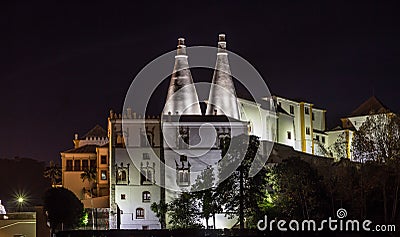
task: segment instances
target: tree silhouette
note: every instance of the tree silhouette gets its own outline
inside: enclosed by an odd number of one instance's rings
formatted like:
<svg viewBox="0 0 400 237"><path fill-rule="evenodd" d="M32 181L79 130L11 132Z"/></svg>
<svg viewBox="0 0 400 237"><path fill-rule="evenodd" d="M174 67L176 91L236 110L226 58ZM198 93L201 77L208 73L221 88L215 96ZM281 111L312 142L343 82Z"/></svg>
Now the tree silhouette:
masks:
<svg viewBox="0 0 400 237"><path fill-rule="evenodd" d="M249 177L250 169L253 165L258 166L265 166L258 152L260 144L258 137L254 136L240 135L230 140L229 150L221 152L225 155L223 160L219 164L219 179L226 178L222 176L228 175L224 171L229 170L233 173L219 184L216 189L218 203L224 207L224 212L230 217L238 216L241 230L244 228L244 220L246 219L249 226L255 225L261 213L259 206L259 203L264 199L266 184L265 180L266 170L263 168L253 177Z"/></svg>
<svg viewBox="0 0 400 237"><path fill-rule="evenodd" d="M47 166L44 172L44 177L50 179L51 181L52 187L55 187L57 183L57 179L58 180L61 178L62 174L60 167L59 167L52 161L50 161L50 164L48 168Z"/></svg>
<svg viewBox="0 0 400 237"><path fill-rule="evenodd" d="M93 185L96 181L97 176L96 169L91 167L90 169L85 169L82 174L81 172L80 178L81 177L83 183L86 179L89 182L90 188L88 191L90 195L91 198L93 198Z"/></svg>
<svg viewBox="0 0 400 237"><path fill-rule="evenodd" d="M172 229L180 229L197 228L201 227L199 216L199 212L198 207L196 203L190 193L184 192L180 194L180 196L169 204L169 209L170 219L169 223Z"/></svg>
<svg viewBox="0 0 400 237"><path fill-rule="evenodd" d="M70 190L63 188L51 188L46 191L44 198L44 210L47 216L47 219L50 225L52 232L63 227L65 229L71 229L76 227L79 223L83 213L83 205L77 197Z"/></svg>

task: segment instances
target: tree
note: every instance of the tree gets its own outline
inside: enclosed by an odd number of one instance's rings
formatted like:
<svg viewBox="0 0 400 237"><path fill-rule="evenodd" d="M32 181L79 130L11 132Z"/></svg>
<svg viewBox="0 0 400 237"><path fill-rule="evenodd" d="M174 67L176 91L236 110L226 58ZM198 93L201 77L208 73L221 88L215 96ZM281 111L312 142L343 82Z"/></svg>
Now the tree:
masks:
<svg viewBox="0 0 400 237"><path fill-rule="evenodd" d="M195 183L192 186L193 193L193 197L197 199L201 209L201 218L205 218L206 224L206 228L209 229L209 223L208 221L211 216L213 217L213 225L215 230L215 214L221 211L220 204L219 206L215 197L216 193L214 189L214 183L215 179L213 169L209 167L204 170L201 173L196 179Z"/></svg>
<svg viewBox="0 0 400 237"><path fill-rule="evenodd" d="M83 214L83 205L79 199L69 190L64 188L51 188L46 191L44 198L44 210L47 216L47 219L50 224L51 229L54 234L55 230L63 228L66 229L70 229L74 228L79 225L81 219Z"/></svg>
<svg viewBox="0 0 400 237"><path fill-rule="evenodd" d="M161 228L164 229L166 228L165 217L166 212L167 214L168 208L168 204L162 201L158 202L160 203L153 202L151 206L151 210L155 213L157 218L158 218L161 225Z"/></svg>
<svg viewBox="0 0 400 237"><path fill-rule="evenodd" d="M337 138L334 143L331 144L328 149L332 156L338 160L342 158L347 158L348 156L347 145L346 132L342 132Z"/></svg>
<svg viewBox="0 0 400 237"><path fill-rule="evenodd" d="M241 230L244 228L244 221L246 217L247 222L250 227L256 226L256 224L261 215L261 210L259 207L260 202L264 199L266 186L265 177L266 171L264 167L253 177L249 177L250 169L253 166L263 167L264 165L258 151L260 143L258 137L254 136L240 135L231 139L228 151L222 151L225 155L223 159L219 164L219 180L224 180L219 183L216 190L218 202L223 206L226 214L230 217L238 216ZM226 170L233 171L228 178L224 177Z"/></svg>
<svg viewBox="0 0 400 237"><path fill-rule="evenodd" d="M269 168L266 178L273 191L269 193L269 197L263 201L262 207L266 208L265 212L281 213L281 218L308 219L314 219L323 217L325 215L324 200L327 200L323 195L323 188L321 180L316 171L308 163L297 158L289 158L289 159Z"/></svg>
<svg viewBox="0 0 400 237"><path fill-rule="evenodd" d="M354 159L360 162L361 166L361 174L360 184L362 191L362 200L365 213L367 210L367 205L370 201L367 196L382 200L383 214L385 221L395 221L399 214L398 207L399 199L400 177L400 120L399 116L391 113L369 115L366 120L354 134L353 143L352 143ZM378 189L381 193L381 198L375 196Z"/></svg>
<svg viewBox="0 0 400 237"><path fill-rule="evenodd" d="M86 179L89 182L90 188L88 191L92 199L93 195L93 185L96 181L97 176L96 171L96 169L91 167L90 169L85 169L81 175L81 177L83 183Z"/></svg>
<svg viewBox="0 0 400 237"><path fill-rule="evenodd" d="M169 223L172 229L180 229L197 228L201 227L199 215L199 210L197 205L192 196L187 192L182 192L180 196L169 204L169 211L170 219Z"/></svg>
<svg viewBox="0 0 400 237"><path fill-rule="evenodd" d="M52 187L55 187L57 183L57 179L58 181L61 177L62 173L60 167L59 167L52 161L50 161L50 164L48 168L47 166L44 172L44 177L50 179L51 181Z"/></svg>
<svg viewBox="0 0 400 237"><path fill-rule="evenodd" d="M374 161L380 163L384 163L393 160L399 159L400 155L400 143L398 142L400 139L400 119L398 115L387 113L389 114L380 114L368 116L366 120L359 129L354 134L352 146L354 159L361 162L364 162L368 160Z"/></svg>

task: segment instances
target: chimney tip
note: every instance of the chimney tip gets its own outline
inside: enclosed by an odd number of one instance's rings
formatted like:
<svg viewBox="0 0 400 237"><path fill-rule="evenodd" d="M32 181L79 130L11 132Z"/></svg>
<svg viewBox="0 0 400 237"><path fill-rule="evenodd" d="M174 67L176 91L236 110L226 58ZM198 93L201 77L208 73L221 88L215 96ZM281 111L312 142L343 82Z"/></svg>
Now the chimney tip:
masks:
<svg viewBox="0 0 400 237"><path fill-rule="evenodd" d="M185 42L185 39L181 37L182 38L178 38L178 46L183 45L185 44L184 40Z"/></svg>
<svg viewBox="0 0 400 237"><path fill-rule="evenodd" d="M219 34L219 41L221 42L225 42L225 34Z"/></svg>

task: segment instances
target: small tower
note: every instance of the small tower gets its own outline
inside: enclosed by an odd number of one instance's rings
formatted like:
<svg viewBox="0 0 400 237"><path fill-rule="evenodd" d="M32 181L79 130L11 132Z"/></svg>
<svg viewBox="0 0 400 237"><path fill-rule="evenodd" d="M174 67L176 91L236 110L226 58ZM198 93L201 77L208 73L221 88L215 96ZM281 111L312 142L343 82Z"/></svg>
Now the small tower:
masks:
<svg viewBox="0 0 400 237"><path fill-rule="evenodd" d="M225 34L219 34L218 50L217 55L216 64L214 72L207 106L206 115L225 115L235 119L239 119L239 113L237 101L236 93L231 74L228 58L228 54L226 48Z"/></svg>
<svg viewBox="0 0 400 237"><path fill-rule="evenodd" d="M177 54L175 57L175 63L168 90L167 98L165 106L162 114L183 115L201 115L200 105L198 99L197 93L194 85L191 73L188 62L188 57L186 53L186 47L184 43L184 38L178 38Z"/></svg>

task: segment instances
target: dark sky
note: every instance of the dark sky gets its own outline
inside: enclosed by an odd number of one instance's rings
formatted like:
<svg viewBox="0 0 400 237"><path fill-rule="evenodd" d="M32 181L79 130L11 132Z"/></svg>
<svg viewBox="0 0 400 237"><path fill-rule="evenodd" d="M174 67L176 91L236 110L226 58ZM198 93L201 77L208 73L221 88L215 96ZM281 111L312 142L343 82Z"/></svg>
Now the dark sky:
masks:
<svg viewBox="0 0 400 237"><path fill-rule="evenodd" d="M350 3L335 1L299 2L279 5L271 4L282 1L263 1L250 3L246 1L209 1L199 1L191 4L186 1L137 3L133 1L118 3L111 1L93 1L83 4L55 1L44 3L26 3L12 1L0 4L0 101L1 117L0 158L10 158L15 156L30 157L41 160L59 160L59 152L72 147L73 134L77 132L82 135L97 123L105 127L110 108L120 112L125 94L134 76L151 60L175 48L178 37L185 36L187 45L216 45L218 33L227 33L228 48L245 58L257 68L266 81L272 93L291 98L302 98L328 110L328 124L334 126L339 118L348 114L374 93L384 104L396 112L400 111L399 92L400 33L398 7L388 1Z"/></svg>

